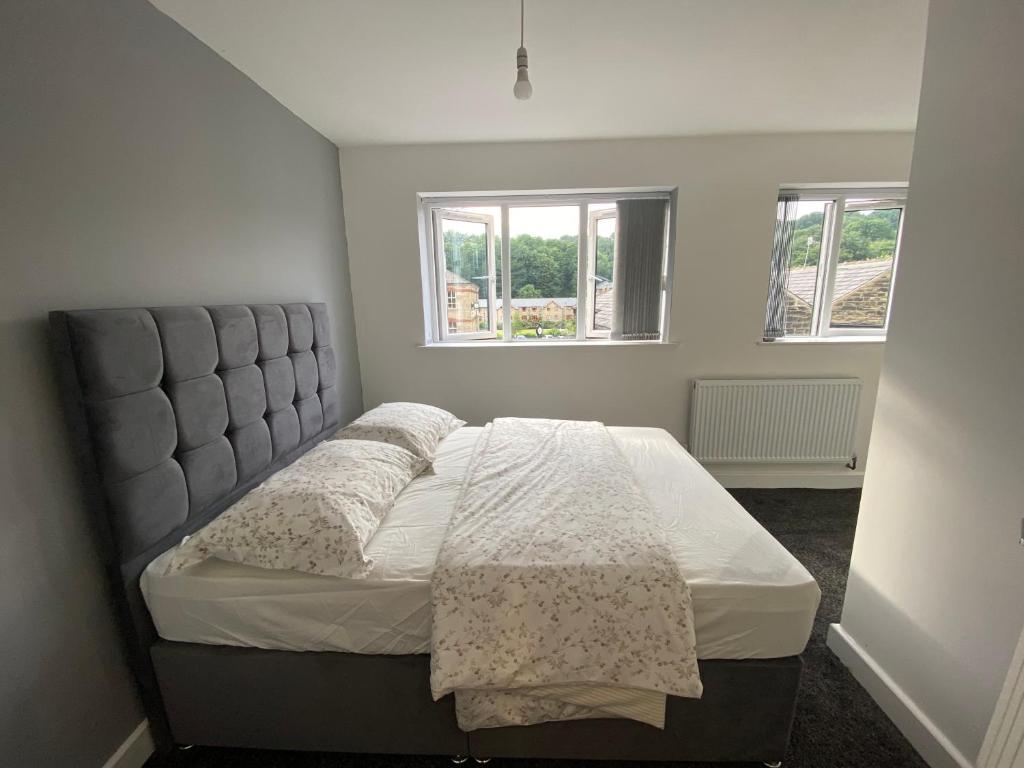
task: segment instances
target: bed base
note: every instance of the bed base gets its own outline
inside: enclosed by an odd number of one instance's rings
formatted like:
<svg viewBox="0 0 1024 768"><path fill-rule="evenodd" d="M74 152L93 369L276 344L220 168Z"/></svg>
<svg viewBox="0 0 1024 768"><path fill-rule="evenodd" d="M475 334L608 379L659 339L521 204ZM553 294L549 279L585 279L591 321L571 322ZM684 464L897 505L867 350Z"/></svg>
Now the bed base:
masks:
<svg viewBox="0 0 1024 768"><path fill-rule="evenodd" d="M273 749L429 755L469 756L482 761L494 757L683 761L746 761L772 763L782 760L788 744L802 665L800 657L765 660L716 660L699 662L705 693L700 700L669 697L664 731L630 720L583 720L462 732L457 728L452 696L433 703L429 691L429 656L377 656L324 652L293 652L158 641L150 649L173 741L180 744Z"/></svg>

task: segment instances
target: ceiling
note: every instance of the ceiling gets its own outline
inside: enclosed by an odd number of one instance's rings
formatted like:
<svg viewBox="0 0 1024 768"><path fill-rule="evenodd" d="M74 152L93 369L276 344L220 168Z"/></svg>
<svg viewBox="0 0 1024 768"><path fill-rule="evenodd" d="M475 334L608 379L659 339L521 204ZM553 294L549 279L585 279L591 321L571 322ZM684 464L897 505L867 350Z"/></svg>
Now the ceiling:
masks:
<svg viewBox="0 0 1024 768"><path fill-rule="evenodd" d="M928 0L526 0L526 37L534 96L520 103L512 95L519 34L519 2L508 0L150 0L337 145L593 138L775 132L912 130L916 123Z"/></svg>

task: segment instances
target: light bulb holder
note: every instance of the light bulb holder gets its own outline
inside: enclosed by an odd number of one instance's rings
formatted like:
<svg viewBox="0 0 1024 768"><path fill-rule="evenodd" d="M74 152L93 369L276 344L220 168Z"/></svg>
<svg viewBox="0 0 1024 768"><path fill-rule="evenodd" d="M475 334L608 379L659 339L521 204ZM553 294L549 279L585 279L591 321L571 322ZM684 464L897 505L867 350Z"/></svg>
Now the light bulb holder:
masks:
<svg viewBox="0 0 1024 768"><path fill-rule="evenodd" d="M520 45L517 51L517 76L513 91L515 98L519 100L528 100L532 94L532 86L529 80L528 63L528 55L525 46L525 0L521 0L520 5L521 14L520 37Z"/></svg>
<svg viewBox="0 0 1024 768"><path fill-rule="evenodd" d="M517 76L513 91L516 98L520 100L525 100L530 98L532 94L532 86L529 80L528 63L528 55L525 47L520 46L517 52Z"/></svg>

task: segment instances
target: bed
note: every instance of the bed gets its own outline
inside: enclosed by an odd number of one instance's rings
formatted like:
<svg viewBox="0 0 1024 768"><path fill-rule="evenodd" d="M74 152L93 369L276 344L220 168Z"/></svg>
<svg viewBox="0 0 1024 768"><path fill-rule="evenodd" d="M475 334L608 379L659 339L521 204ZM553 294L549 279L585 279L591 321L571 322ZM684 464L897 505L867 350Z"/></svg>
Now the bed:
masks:
<svg viewBox="0 0 1024 768"><path fill-rule="evenodd" d="M668 698L664 730L629 720L583 720L460 731L451 695L433 702L429 690L430 583L437 555L480 428L464 426L443 440L433 471L408 485L369 544L376 565L367 580L355 580L262 569L212 560L168 577L161 566L185 534L196 531L275 471L289 464L339 428L335 367L325 306L317 304L55 312L50 319L72 434L78 447L88 497L106 531L107 553L136 675L157 745L187 744L386 753L610 759L781 761L788 742L805 646L821 593L810 574L758 524L664 430L611 426L610 433L653 504L665 512L665 533L691 591L703 695L700 699Z"/></svg>

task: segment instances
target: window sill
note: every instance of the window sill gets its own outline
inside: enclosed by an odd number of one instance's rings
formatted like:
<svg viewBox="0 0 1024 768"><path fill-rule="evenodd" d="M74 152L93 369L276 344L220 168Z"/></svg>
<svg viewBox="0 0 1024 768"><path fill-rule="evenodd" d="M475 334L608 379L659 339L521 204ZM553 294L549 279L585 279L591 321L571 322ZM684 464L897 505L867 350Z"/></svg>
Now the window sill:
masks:
<svg viewBox="0 0 1024 768"><path fill-rule="evenodd" d="M553 348L558 349L568 347L593 347L598 348L637 346L660 347L677 347L679 342L667 341L624 341L594 340L582 341L578 340L556 341L516 341L512 342L484 340L480 341L446 342L434 342L417 345L421 348L427 349L450 348L460 349L483 348L491 349L498 348Z"/></svg>
<svg viewBox="0 0 1024 768"><path fill-rule="evenodd" d="M887 337L879 335L852 335L850 336L813 337L793 337L783 338L773 341L760 340L756 343L765 346L809 346L837 344L841 345L856 344L883 344Z"/></svg>

